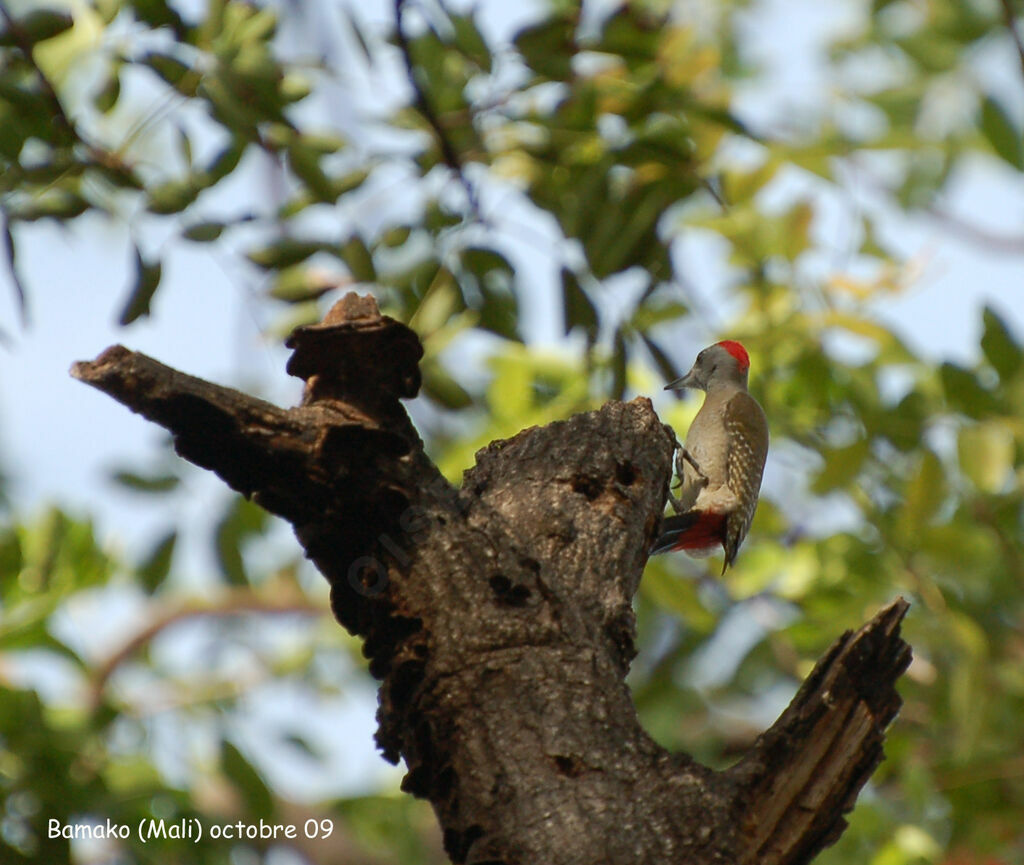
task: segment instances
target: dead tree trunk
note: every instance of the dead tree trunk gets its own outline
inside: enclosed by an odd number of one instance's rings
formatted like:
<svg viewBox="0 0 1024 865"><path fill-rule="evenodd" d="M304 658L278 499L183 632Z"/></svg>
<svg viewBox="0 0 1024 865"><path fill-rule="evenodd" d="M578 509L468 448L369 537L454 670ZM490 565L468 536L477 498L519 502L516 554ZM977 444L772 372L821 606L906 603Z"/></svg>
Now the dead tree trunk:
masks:
<svg viewBox="0 0 1024 865"><path fill-rule="evenodd" d="M432 801L452 862L479 865L639 865L643 863L804 863L839 836L858 792L882 757L883 731L901 705L893 684L911 659L898 627L907 605L899 599L856 633L845 633L816 667L787 711L733 768L719 773L660 747L641 729L624 679L634 652L633 598L667 497L673 442L646 399L617 403L488 445L457 490L448 484L427 457L399 399L418 392L421 346L412 331L379 313L373 299L348 295L319 325L298 329L288 343L295 351L287 369L308 382L301 406L288 410L188 376L118 346L74 367L73 374L173 432L177 451L292 524L307 554L330 582L332 608L340 623L363 638L371 672L381 680L378 743L387 760L407 762L404 790Z"/></svg>

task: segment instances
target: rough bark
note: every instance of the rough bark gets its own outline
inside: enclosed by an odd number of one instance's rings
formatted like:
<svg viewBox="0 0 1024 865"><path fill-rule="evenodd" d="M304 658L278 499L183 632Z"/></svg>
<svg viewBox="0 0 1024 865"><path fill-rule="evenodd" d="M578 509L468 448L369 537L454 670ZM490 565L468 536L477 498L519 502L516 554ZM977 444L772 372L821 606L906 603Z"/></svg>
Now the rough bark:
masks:
<svg viewBox="0 0 1024 865"><path fill-rule="evenodd" d="M453 863L567 865L666 863L804 863L841 834L844 814L882 756L883 731L901 705L893 684L911 659L898 631L907 604L898 599L857 632L844 634L814 670L786 712L733 768L719 773L660 747L641 729L624 679L635 650L632 603L668 492L674 439L645 399L621 402L488 445L457 490L431 464L399 400L418 391L420 346L413 332L379 313L373 300L349 295L320 324L295 331L289 371L307 380L303 404L290 410L190 377L117 345L71 373L171 431L180 455L219 474L228 484L292 523L304 550L331 583L331 605L340 623L363 638L371 672L381 680L378 743L386 759L406 761L405 790L432 801Z"/></svg>

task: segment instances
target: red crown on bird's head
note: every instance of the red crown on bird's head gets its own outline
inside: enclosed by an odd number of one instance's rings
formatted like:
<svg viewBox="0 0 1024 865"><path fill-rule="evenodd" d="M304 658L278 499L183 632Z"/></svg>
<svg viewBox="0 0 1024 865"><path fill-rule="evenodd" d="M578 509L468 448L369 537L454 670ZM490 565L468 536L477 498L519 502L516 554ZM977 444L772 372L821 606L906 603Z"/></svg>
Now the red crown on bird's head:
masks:
<svg viewBox="0 0 1024 865"><path fill-rule="evenodd" d="M746 350L742 344L736 341L730 340L725 340L717 343L736 359L741 372L750 368L750 359Z"/></svg>

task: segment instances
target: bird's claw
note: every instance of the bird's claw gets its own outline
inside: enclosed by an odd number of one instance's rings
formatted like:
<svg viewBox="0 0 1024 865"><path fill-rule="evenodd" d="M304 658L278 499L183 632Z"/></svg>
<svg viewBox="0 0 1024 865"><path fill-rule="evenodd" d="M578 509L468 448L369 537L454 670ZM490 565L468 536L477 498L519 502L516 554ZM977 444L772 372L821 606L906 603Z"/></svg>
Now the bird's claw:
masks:
<svg viewBox="0 0 1024 865"><path fill-rule="evenodd" d="M680 447L676 457L676 471L678 476L682 478L684 474L684 463L689 463L696 473L702 485L707 485L709 481L708 477L703 471L690 452L684 447Z"/></svg>

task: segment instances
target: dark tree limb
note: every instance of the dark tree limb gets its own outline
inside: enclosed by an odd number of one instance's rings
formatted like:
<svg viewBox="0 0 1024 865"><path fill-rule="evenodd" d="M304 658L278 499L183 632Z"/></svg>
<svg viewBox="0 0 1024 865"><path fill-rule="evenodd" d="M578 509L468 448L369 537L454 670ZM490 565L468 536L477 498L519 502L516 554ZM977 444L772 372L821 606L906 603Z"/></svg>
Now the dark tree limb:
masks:
<svg viewBox="0 0 1024 865"><path fill-rule="evenodd" d="M911 657L898 632L907 604L897 600L856 633L843 635L810 676L788 710L733 769L716 773L683 754L668 754L641 729L624 679L635 650L632 604L668 492L674 435L661 424L647 399L618 403L488 445L456 490L427 458L399 399L416 394L420 343L409 329L379 313L372 299L348 295L321 324L297 330L288 344L296 350L287 368L307 381L302 405L287 410L180 373L119 346L73 368L73 374L172 431L178 452L291 522L307 554L330 581L333 612L344 626L362 637L372 673L381 679L378 743L387 759L407 762L404 790L431 800L441 824L447 852L455 863L575 865L659 863L804 863L842 832L844 814L880 759L883 731L901 704L893 686Z"/></svg>
<svg viewBox="0 0 1024 865"><path fill-rule="evenodd" d="M395 41L401 53L407 77L414 94L414 104L427 123L437 143L442 160L458 179L467 196L469 207L475 213L479 213L479 204L476 192L465 173L462 160L443 123L434 108L425 86L421 82L412 55L412 47L406 35L403 23L405 8L405 0L394 0Z"/></svg>

